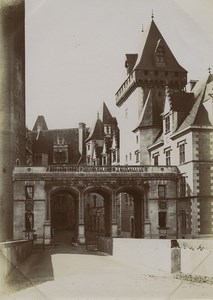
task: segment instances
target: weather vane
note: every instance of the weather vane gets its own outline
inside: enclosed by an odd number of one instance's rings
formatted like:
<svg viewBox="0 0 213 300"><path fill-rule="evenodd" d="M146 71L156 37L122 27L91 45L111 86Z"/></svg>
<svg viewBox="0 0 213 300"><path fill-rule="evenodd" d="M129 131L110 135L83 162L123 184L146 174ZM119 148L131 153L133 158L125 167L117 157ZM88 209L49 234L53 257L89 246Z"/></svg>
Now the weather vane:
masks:
<svg viewBox="0 0 213 300"><path fill-rule="evenodd" d="M152 8L152 13L151 18L153 21L154 17L154 13Z"/></svg>

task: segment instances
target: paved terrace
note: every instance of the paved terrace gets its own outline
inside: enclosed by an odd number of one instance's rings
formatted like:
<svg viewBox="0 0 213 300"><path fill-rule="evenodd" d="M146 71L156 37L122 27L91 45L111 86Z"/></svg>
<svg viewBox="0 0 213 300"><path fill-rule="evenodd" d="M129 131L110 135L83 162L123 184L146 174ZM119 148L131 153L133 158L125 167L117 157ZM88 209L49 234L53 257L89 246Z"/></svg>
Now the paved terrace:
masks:
<svg viewBox="0 0 213 300"><path fill-rule="evenodd" d="M192 283L179 280L166 273L161 273L156 269L154 275L148 275L151 271L144 266L143 270L117 261L111 256L107 256L99 252L86 251L84 246L76 247L69 245L62 245L57 247L46 250L38 249L33 251L32 255L24 261L25 262L12 272L0 294L0 299L12 299L16 300L41 299L57 300L66 299L72 300L77 299L92 299L90 300L99 299L161 299L212 299L213 291L213 285L205 283Z"/></svg>

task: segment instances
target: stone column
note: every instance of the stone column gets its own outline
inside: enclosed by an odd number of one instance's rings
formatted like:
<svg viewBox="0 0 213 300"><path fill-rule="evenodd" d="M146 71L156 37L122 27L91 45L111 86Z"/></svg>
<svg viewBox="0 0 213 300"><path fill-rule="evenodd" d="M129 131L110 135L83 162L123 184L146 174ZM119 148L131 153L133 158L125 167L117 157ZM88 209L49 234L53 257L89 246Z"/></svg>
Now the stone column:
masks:
<svg viewBox="0 0 213 300"><path fill-rule="evenodd" d="M43 239L44 237L44 244L47 245L51 244L51 227L50 210L50 192L51 186L48 184L46 184L45 187L46 194L45 205L45 215L44 230L43 235L44 233Z"/></svg>
<svg viewBox="0 0 213 300"><path fill-rule="evenodd" d="M85 242L85 233L84 216L84 197L83 190L81 189L79 189L79 216L78 233L78 240L80 244L84 244Z"/></svg>
<svg viewBox="0 0 213 300"><path fill-rule="evenodd" d="M12 178L13 172L13 168L17 158L23 165L25 162L25 112L25 103L24 88L25 84L24 75L25 77L24 66L25 57L24 50L24 0L9 1L7 0L1 0L0 3L0 242L13 239L13 182Z"/></svg>
<svg viewBox="0 0 213 300"><path fill-rule="evenodd" d="M111 228L112 237L117 237L118 233L118 229L117 214L117 199L116 194L113 190L112 197L112 230Z"/></svg>
<svg viewBox="0 0 213 300"><path fill-rule="evenodd" d="M151 223L149 217L149 185L148 183L144 183L144 238L151 238Z"/></svg>

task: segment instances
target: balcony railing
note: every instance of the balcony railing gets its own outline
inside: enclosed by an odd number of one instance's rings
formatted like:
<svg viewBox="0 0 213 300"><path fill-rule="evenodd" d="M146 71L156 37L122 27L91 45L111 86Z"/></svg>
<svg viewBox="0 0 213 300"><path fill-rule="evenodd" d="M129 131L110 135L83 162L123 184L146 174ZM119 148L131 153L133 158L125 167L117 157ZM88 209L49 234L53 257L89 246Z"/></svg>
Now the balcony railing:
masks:
<svg viewBox="0 0 213 300"><path fill-rule="evenodd" d="M118 172L120 173L129 172L133 173L150 172L158 172L156 173L163 172L161 173L166 172L164 173L171 172L177 172L177 168L173 166L168 167L146 166L136 166L132 165L122 166L67 166L51 165L49 166L48 166L46 171L48 172L57 173L73 173L77 172L90 173L102 173L107 172L114 173Z"/></svg>

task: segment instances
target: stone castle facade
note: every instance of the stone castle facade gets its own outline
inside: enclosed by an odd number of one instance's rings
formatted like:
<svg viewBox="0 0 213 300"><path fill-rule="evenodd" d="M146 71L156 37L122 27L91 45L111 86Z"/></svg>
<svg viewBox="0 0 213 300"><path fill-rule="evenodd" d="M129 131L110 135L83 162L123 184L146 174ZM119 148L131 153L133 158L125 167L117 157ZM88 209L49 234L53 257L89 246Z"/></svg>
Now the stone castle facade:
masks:
<svg viewBox="0 0 213 300"><path fill-rule="evenodd" d="M84 123L80 123L78 128L48 130L48 127L43 116L38 117L32 130L25 131L24 70L24 42L17 51L15 40L12 46L16 50L13 54L15 71L14 86L14 93L18 98L11 98L11 103L2 102L5 115L10 117L10 123L7 128L15 129L4 135L8 153L12 146L11 141L15 142L11 157L4 152L5 160L13 158L6 164L14 167L4 184L4 196L8 188L8 202L1 200L7 212L14 216L3 222L5 227L13 220L13 236L16 239L36 237L38 243L82 242L102 236L146 238L188 238L211 237L213 228L213 192L212 188L213 152L213 121L212 117L213 107L212 91L213 87L213 77L210 73L204 80L191 82L192 87L190 92L186 92L187 78L187 71L178 63L152 18L150 26L142 35L140 52L136 54L127 54L125 64L127 71L127 78L116 93L116 104L120 111L115 119L104 102L92 127L88 128ZM22 26L18 39L24 40L24 30ZM13 187L13 195L9 196L11 187ZM11 140L12 131L15 137ZM12 234L8 234L6 238L10 238Z"/></svg>

